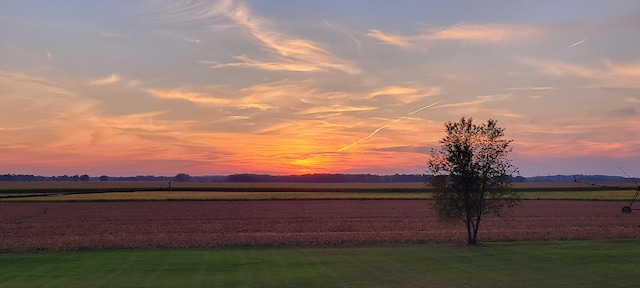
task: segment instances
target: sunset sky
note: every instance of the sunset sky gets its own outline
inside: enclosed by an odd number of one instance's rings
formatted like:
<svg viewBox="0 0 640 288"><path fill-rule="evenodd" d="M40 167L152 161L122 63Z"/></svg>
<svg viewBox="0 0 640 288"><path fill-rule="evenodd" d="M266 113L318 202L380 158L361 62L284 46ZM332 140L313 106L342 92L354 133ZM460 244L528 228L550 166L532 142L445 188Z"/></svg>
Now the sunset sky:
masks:
<svg viewBox="0 0 640 288"><path fill-rule="evenodd" d="M481 123L492 117L505 129L506 138L513 139L511 158L523 176L566 174L600 174L623 176L618 166L634 177L640 174L640 1L450 1L324 0L179 1L161 0L139 1L17 1L0 1L0 174L74 175L79 174L121 176L144 175L224 175L238 173L296 174L317 173L425 173L430 150L444 135L444 124L464 116Z"/></svg>

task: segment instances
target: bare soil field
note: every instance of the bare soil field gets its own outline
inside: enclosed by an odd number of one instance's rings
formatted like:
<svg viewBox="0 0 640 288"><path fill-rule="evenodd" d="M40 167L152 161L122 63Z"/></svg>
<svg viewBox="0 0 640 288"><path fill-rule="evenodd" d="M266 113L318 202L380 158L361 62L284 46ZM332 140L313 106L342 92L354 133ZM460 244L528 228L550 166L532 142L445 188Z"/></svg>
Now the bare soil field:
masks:
<svg viewBox="0 0 640 288"><path fill-rule="evenodd" d="M442 242L465 243L466 235L463 224L448 225L436 222L428 201L422 200L289 200L285 201L160 201L138 202L84 202L0 203L0 251L9 252L43 250L66 250L120 248L202 247L251 245L351 245L371 243L407 243ZM486 217L482 223L478 241L594 239L640 238L640 213L624 214L619 211L628 202L600 201L545 201L527 200L516 207L507 218Z"/></svg>

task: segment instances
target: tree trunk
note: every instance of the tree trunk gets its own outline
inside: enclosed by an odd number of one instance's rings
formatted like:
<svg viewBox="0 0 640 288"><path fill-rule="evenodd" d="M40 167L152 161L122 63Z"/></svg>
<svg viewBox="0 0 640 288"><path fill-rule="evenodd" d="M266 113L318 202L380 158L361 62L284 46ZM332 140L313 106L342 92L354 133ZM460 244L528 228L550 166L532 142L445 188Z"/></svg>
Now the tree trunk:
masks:
<svg viewBox="0 0 640 288"><path fill-rule="evenodd" d="M476 240L473 236L472 230L471 223L470 221L465 221L466 227L467 228L468 240L467 245L475 245Z"/></svg>
<svg viewBox="0 0 640 288"><path fill-rule="evenodd" d="M477 236L481 219L482 215L481 213L482 209L480 207L476 216L475 214L475 222L473 226L473 244L469 244L471 245L473 245L477 244Z"/></svg>
<svg viewBox="0 0 640 288"><path fill-rule="evenodd" d="M467 224L468 240L467 245L476 245L477 243L477 233L478 229L477 227L478 223L471 222L474 221L470 219L469 224Z"/></svg>

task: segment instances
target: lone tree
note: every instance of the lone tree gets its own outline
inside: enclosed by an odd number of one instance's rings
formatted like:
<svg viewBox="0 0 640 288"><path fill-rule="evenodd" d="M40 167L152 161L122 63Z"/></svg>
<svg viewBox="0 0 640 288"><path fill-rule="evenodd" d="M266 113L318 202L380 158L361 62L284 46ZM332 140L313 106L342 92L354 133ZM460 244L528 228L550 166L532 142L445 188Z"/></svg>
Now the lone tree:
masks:
<svg viewBox="0 0 640 288"><path fill-rule="evenodd" d="M459 122L449 122L445 124L446 130L446 136L439 142L443 145L438 149L433 149L428 164L429 171L432 176L429 182L430 186L434 188L434 208L440 221L451 222L462 220L466 226L468 238L467 245L477 245L477 236L483 214L492 213L501 217L501 212L504 207L512 208L520 200L515 193L510 190L512 175L518 172L507 157L512 149L508 146L513 140L504 140L504 129L496 126L497 120L488 120L486 124L475 125L472 118L466 119L462 117Z"/></svg>

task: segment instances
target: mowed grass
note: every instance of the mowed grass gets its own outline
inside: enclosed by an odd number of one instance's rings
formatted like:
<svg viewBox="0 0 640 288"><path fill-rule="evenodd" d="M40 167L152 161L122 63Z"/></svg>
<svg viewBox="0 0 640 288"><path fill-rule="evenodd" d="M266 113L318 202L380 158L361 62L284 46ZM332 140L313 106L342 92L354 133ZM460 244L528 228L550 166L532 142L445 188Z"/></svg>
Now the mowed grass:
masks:
<svg viewBox="0 0 640 288"><path fill-rule="evenodd" d="M383 246L330 247L263 247L161 250L102 250L92 251L0 254L0 281L2 287L582 287L640 287L640 278L636 277L640 261L640 240L618 241L580 241L491 243L473 247L438 244Z"/></svg>

